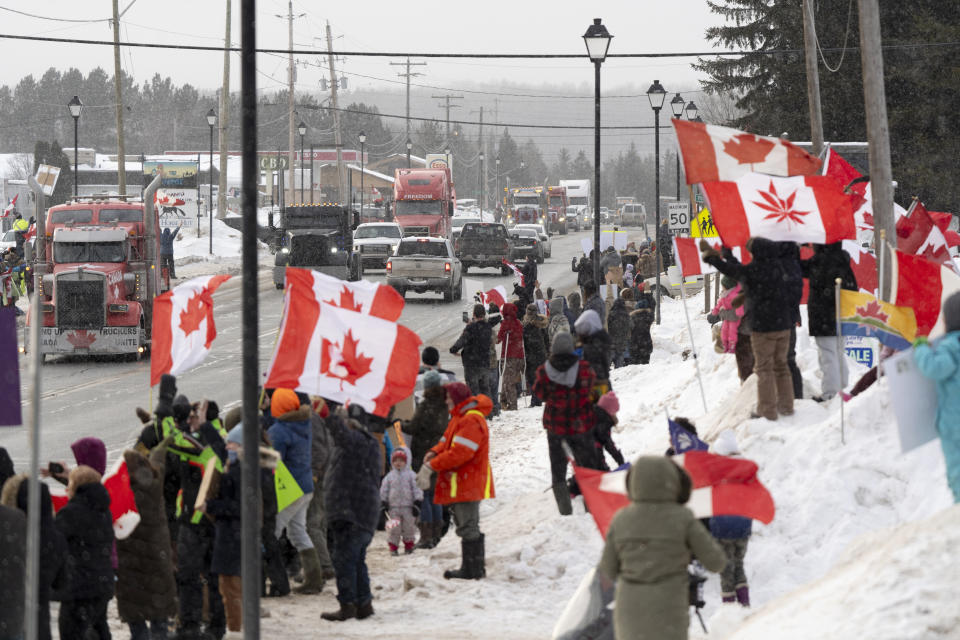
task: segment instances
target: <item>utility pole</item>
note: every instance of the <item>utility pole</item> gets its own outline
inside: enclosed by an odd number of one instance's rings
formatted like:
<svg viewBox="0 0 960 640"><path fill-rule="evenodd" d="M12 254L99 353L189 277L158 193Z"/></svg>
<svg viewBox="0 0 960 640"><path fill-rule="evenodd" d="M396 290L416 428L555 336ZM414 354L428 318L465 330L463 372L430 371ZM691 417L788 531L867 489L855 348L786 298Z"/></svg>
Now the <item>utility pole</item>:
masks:
<svg viewBox="0 0 960 640"><path fill-rule="evenodd" d="M464 96L460 95L444 94L446 95L434 95L431 97L445 100L445 104L438 105L445 108L446 116L446 126L445 135L447 144L449 144L450 138L450 112L451 108L459 108L459 105L451 105L451 100L464 99Z"/></svg>
<svg viewBox="0 0 960 640"><path fill-rule="evenodd" d="M412 73L410 69L413 66L426 66L427 62L411 63L409 55L404 63L389 62L390 66L406 66L406 72L396 74L400 77L406 77L406 139L410 139L410 96L411 78L424 75L421 73Z"/></svg>
<svg viewBox="0 0 960 640"><path fill-rule="evenodd" d="M824 146L819 77L818 69L815 22L812 0L802 0L803 7L804 45L806 69L809 113L811 134L812 154L819 157L822 153Z"/></svg>
<svg viewBox="0 0 960 640"><path fill-rule="evenodd" d="M225 219L227 210L226 202L227 180L228 150L229 143L228 128L228 120L230 100L230 56L231 20L231 0L226 0L226 18L224 48L223 79L219 108L220 112L219 123L219 174L217 208L217 219Z"/></svg>
<svg viewBox="0 0 960 640"><path fill-rule="evenodd" d="M342 137L337 97L337 78L335 74L331 30L328 20L326 26L326 34L328 50L328 59L331 93L331 101L333 112L335 140L337 159L338 183L338 198L341 203L346 203L349 207L349 194L347 194L342 152Z"/></svg>
<svg viewBox="0 0 960 640"><path fill-rule="evenodd" d="M294 119L294 83L295 67L293 53L293 23L292 0L288 0L288 27L289 45L288 74L288 158L289 184L291 189L295 189L295 177L294 168L295 164L294 137L295 126ZM290 200L293 200L292 194Z"/></svg>
<svg viewBox="0 0 960 640"><path fill-rule="evenodd" d="M886 107L878 0L858 0L861 60L869 152L870 180L872 206L875 223L875 238L885 231L886 238L895 241L895 221L893 207L893 190L888 121ZM878 268L883 265L883 272L878 274L885 290L890 291L890 260L878 260ZM890 295L880 290L881 299L888 299ZM876 247L877 252L885 251L886 247Z"/></svg>
<svg viewBox="0 0 960 640"><path fill-rule="evenodd" d="M483 133L483 121L484 107L481 105L478 111L479 115L478 149L479 153L485 153ZM479 191L482 195L484 191L485 175L485 168L484 163L481 162L478 168L478 173ZM480 204L481 210L482 213L483 203L481 200ZM471 111L471 114L477 112Z"/></svg>
<svg viewBox="0 0 960 640"><path fill-rule="evenodd" d="M114 59L115 74L114 83L117 134L118 160L118 191L121 196L126 195L125 156L123 121L123 106L122 99L119 36L119 22L120 16L118 4L120 0L113 0L113 13Z"/></svg>

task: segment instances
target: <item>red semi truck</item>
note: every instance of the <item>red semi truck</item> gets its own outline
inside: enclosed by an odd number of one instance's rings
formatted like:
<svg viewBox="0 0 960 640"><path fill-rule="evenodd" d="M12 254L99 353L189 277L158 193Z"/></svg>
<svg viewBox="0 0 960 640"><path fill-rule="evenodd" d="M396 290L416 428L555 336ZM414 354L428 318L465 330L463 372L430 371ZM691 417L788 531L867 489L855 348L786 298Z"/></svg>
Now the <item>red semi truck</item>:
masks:
<svg viewBox="0 0 960 640"><path fill-rule="evenodd" d="M568 206L567 189L563 186L547 186L548 210L548 218L551 231L558 232L562 235L567 235L567 223L566 219Z"/></svg>
<svg viewBox="0 0 960 640"><path fill-rule="evenodd" d="M42 359L47 354L128 354L137 358L146 351L150 342L150 315L152 304L147 291L147 278L154 278L152 290L158 294L170 288L168 274L159 270L159 219L154 211L152 249L148 252L144 203L111 198L75 200L49 209L46 215L43 262L36 265L41 278L41 302L40 351Z"/></svg>
<svg viewBox="0 0 960 640"><path fill-rule="evenodd" d="M403 169L397 168L395 172L394 193L394 219L403 229L404 236L438 236L450 239L451 221L455 207L456 193L449 168Z"/></svg>
<svg viewBox="0 0 960 640"><path fill-rule="evenodd" d="M512 202L507 217L507 226L511 227L517 224L542 224L549 230L543 187L519 187L511 190Z"/></svg>

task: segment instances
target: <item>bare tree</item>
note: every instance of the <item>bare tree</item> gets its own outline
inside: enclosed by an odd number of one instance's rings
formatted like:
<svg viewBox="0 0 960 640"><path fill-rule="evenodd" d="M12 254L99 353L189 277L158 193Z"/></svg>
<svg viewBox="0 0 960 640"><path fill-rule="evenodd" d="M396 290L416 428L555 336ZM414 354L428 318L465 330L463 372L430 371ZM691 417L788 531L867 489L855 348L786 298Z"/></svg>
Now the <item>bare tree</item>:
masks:
<svg viewBox="0 0 960 640"><path fill-rule="evenodd" d="M704 91L697 100L698 112L703 121L709 124L729 126L745 112L736 106L737 97L728 93L721 94Z"/></svg>
<svg viewBox="0 0 960 640"><path fill-rule="evenodd" d="M7 162L11 176L16 179L25 180L34 174L33 167L33 159L32 154L26 153L18 153L16 154L11 154Z"/></svg>

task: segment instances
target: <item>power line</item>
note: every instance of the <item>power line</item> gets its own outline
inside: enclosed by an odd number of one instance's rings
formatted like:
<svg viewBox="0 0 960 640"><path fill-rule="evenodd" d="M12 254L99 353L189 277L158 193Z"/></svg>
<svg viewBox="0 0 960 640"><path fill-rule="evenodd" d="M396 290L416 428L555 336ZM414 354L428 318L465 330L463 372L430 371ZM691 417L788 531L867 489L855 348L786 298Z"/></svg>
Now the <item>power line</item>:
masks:
<svg viewBox="0 0 960 640"><path fill-rule="evenodd" d="M57 18L38 15L14 9L8 7L0 6L0 10L2 10L28 17L50 21L58 22L79 23L87 23L110 22L113 18L92 19L79 19Z"/></svg>

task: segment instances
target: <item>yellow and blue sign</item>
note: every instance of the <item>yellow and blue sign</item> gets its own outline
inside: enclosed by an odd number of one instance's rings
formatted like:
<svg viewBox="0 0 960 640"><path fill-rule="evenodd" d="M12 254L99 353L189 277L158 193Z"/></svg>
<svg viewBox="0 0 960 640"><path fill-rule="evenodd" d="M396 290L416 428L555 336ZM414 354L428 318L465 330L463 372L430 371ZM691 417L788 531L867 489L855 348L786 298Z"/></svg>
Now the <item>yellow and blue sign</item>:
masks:
<svg viewBox="0 0 960 640"><path fill-rule="evenodd" d="M879 339L880 343L897 350L907 349L916 337L917 326L913 308L901 307L879 300L870 294L845 290L840 292L840 309L841 333L845 336L859 336Z"/></svg>

